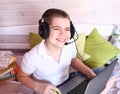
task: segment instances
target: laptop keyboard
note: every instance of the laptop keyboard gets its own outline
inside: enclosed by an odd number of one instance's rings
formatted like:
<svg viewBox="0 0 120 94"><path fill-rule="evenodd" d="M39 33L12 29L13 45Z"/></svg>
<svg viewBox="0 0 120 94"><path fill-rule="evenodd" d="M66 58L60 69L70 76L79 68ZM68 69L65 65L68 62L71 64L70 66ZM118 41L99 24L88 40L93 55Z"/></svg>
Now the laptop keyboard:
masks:
<svg viewBox="0 0 120 94"><path fill-rule="evenodd" d="M83 81L74 88L67 93L68 94L84 94L84 93L89 81L89 79L86 79Z"/></svg>

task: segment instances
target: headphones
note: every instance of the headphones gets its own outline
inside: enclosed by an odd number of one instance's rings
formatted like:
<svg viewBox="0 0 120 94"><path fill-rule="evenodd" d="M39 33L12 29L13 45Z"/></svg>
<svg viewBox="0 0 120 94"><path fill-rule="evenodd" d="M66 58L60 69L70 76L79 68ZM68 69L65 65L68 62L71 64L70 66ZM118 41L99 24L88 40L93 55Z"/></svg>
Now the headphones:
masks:
<svg viewBox="0 0 120 94"><path fill-rule="evenodd" d="M48 15L51 11L52 10L54 9L47 9L49 10L45 11L45 13L43 13L42 17L39 21L39 26L38 31L39 29L39 34L43 39L47 39L49 37L50 31L49 24L46 22L41 20L45 19L43 18L47 16L45 15ZM72 23L72 21L70 21L70 31L71 35L70 39L73 38L73 37L75 33L76 32L74 27Z"/></svg>

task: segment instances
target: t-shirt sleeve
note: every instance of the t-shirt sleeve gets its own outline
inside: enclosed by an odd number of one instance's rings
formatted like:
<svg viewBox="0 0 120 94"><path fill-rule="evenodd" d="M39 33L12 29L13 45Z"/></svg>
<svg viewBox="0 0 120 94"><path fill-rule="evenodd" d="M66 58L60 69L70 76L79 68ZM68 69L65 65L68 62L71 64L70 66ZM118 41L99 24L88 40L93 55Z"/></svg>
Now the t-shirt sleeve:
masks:
<svg viewBox="0 0 120 94"><path fill-rule="evenodd" d="M35 66L34 55L32 55L32 54L28 52L29 53L26 53L23 57L22 62L20 64L21 70L26 73L28 74L32 74L34 72L35 68Z"/></svg>

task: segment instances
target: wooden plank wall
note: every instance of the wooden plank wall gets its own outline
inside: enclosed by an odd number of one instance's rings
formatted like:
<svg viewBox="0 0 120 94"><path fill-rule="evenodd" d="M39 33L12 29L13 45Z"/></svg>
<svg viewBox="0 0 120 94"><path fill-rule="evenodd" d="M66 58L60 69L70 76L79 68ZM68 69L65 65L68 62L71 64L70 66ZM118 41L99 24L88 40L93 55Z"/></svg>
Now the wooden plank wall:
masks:
<svg viewBox="0 0 120 94"><path fill-rule="evenodd" d="M61 1L57 0L0 0L0 27L5 26L9 26L34 25L38 24L38 20L40 19L42 14L46 9L51 8L58 8L62 9L66 11L70 14L71 18L74 23L87 24L115 24L120 25L120 0L59 0Z"/></svg>
<svg viewBox="0 0 120 94"><path fill-rule="evenodd" d="M46 10L49 8L59 8L65 10L70 15L71 19L74 24L78 24L78 26L82 24L83 25L114 25L112 24L120 25L120 0L0 0L0 49L12 49L21 48L19 49L29 48L29 32L38 32L38 21L41 17L45 10ZM85 30L89 31L88 27L85 27L86 28ZM79 30L84 30L82 26L82 29L80 28Z"/></svg>

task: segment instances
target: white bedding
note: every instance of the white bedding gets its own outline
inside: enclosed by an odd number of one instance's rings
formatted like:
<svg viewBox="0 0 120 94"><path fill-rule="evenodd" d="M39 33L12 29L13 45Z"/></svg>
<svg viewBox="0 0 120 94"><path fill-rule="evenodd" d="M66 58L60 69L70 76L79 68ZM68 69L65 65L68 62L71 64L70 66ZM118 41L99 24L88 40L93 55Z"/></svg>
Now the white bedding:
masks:
<svg viewBox="0 0 120 94"><path fill-rule="evenodd" d="M115 78L116 76L115 81L115 82L111 89L109 90L108 94L120 94L120 60L115 67L114 70L114 71L116 74Z"/></svg>

